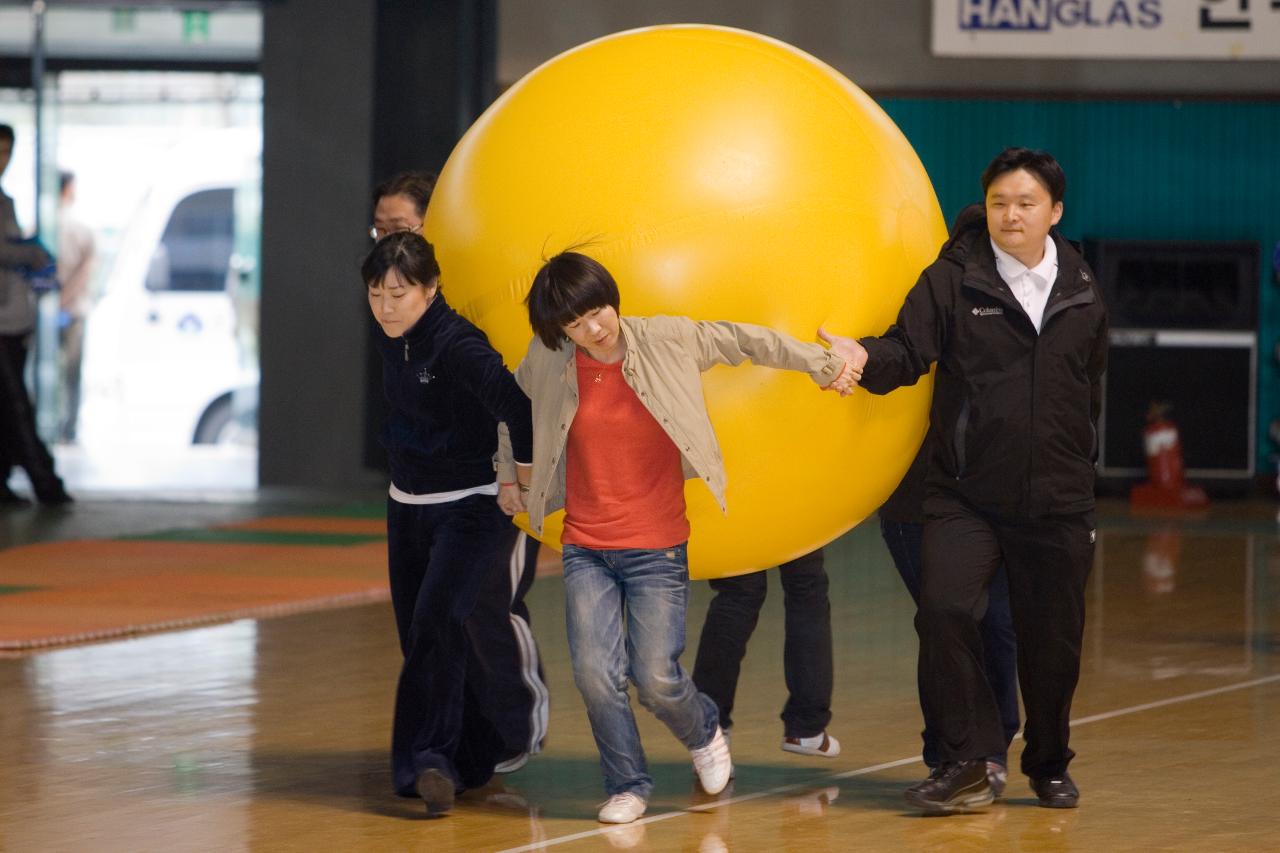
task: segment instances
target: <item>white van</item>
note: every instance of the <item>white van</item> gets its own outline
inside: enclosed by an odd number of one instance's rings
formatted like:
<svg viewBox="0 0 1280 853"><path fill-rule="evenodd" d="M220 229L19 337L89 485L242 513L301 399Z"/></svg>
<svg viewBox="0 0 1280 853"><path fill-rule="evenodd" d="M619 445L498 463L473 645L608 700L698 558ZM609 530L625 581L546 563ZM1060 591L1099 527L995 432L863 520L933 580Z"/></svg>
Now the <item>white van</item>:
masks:
<svg viewBox="0 0 1280 853"><path fill-rule="evenodd" d="M232 129L182 144L152 172L152 186L124 233L98 300L86 320L83 361L82 399L77 425L77 438L86 448L127 445L157 448L228 442L256 444L258 259L260 237L261 138L258 130Z"/></svg>

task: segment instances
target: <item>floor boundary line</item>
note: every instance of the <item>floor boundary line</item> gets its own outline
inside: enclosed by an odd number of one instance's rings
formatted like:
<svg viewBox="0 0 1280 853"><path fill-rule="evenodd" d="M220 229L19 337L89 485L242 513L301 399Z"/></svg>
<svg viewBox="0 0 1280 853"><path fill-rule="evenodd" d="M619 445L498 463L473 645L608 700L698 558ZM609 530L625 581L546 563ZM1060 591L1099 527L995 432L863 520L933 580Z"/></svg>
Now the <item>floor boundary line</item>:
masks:
<svg viewBox="0 0 1280 853"><path fill-rule="evenodd" d="M785 785L713 802L641 818L631 824L617 825L604 825L580 832L502 850L497 853L528 853L587 838L603 836L619 826L648 825L687 815L706 812L731 805L814 787L826 781L852 778L902 766L922 762L919 755L840 772L827 774L815 780ZM1176 696L1071 720L1070 726L1076 727L1142 712L1264 685L1280 681L1280 673L1238 683ZM1021 731L1015 738L1021 739Z"/></svg>
<svg viewBox="0 0 1280 853"><path fill-rule="evenodd" d="M1071 721L1072 726L1085 725L1130 714L1209 697L1280 681L1280 674L1276 674L1238 683L1146 703L1122 709L1092 715Z"/></svg>

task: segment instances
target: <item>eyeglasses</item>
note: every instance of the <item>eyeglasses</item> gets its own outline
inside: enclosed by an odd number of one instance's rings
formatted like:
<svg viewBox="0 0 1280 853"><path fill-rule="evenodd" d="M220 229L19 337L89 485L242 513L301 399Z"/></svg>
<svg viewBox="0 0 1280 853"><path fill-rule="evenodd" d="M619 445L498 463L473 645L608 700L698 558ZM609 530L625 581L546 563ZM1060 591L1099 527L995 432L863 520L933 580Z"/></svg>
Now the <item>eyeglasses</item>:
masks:
<svg viewBox="0 0 1280 853"><path fill-rule="evenodd" d="M409 225L397 223L385 228L381 228L376 225L371 225L368 230L369 237L376 241L392 234L406 232L420 232L424 224L420 222L415 224Z"/></svg>

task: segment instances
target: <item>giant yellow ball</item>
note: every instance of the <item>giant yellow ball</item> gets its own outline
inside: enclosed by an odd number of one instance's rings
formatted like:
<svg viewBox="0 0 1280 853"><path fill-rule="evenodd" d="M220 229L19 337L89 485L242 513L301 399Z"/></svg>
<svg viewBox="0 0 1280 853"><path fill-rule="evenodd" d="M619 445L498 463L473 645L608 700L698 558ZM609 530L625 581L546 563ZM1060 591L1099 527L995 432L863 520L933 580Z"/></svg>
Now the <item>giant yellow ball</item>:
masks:
<svg viewBox="0 0 1280 853"><path fill-rule="evenodd" d="M819 324L846 335L879 334L892 322L907 290L945 239L945 226L928 177L906 138L869 97L835 70L785 43L743 31L709 26L664 26L619 33L583 45L542 64L507 91L472 126L449 157L429 206L425 234L437 249L446 293L454 306L486 332L514 369L532 337L522 301L543 259L577 243L611 270L620 285L622 314L670 314L758 323L812 342ZM925 435L931 380L880 398L861 390L848 398L819 391L807 376L747 365L715 368L704 375L705 396L729 474L726 516L699 479L687 482L691 575L700 578L727 576L772 566L831 541L876 510L899 481ZM551 518L542 539L558 547L561 513Z"/></svg>

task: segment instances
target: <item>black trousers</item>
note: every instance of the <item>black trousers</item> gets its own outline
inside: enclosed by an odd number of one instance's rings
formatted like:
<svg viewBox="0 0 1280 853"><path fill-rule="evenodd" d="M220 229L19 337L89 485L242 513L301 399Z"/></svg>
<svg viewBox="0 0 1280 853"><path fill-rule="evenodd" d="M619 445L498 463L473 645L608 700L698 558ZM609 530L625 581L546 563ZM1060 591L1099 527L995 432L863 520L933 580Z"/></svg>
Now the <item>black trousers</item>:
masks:
<svg viewBox="0 0 1280 853"><path fill-rule="evenodd" d="M1007 748L1021 726L1018 698L1016 640L1011 613L1007 574L1001 566L987 586L987 605L980 622L985 670L999 709L1006 749L986 757L1007 766ZM881 532L898 572L914 602L919 605L922 567L923 523L880 520ZM918 674L918 689L924 722L922 758L929 768L938 767L938 740L927 701L925 687Z"/></svg>
<svg viewBox="0 0 1280 853"><path fill-rule="evenodd" d="M0 483L6 481L13 465L21 466L27 472L38 497L62 491L62 483L54 472L54 462L48 450L37 434L34 409L23 378L31 334L16 335L0 335Z"/></svg>
<svg viewBox="0 0 1280 853"><path fill-rule="evenodd" d="M785 680L789 695L781 715L785 737L812 737L824 732L831 719L830 707L833 685L833 664L828 581L821 548L778 567L778 576L784 592L785 643L783 652ZM767 594L767 571L709 581L716 594L711 603L701 633L693 674L694 685L717 703L722 728L732 727L732 713L741 664Z"/></svg>
<svg viewBox="0 0 1280 853"><path fill-rule="evenodd" d="M925 522L920 603L915 622L920 641L919 677L937 726L939 758L943 761L978 759L1002 752L1005 742L998 706L985 671L979 622L986 610L986 588L1002 561L1006 568L1017 647L1018 672L1026 718L1021 770L1033 779L1062 773L1074 755L1068 746L1070 708L1079 673L1084 621L1084 592L1094 555L1094 513L1033 519L1004 519L983 513L954 496L931 497Z"/></svg>
<svg viewBox="0 0 1280 853"><path fill-rule="evenodd" d="M388 498L388 537L391 596L404 661L397 686L392 735L393 784L399 795L414 796L417 776L431 767L446 773L459 789L479 787L490 779L495 764L519 753L539 749L546 727L547 695L522 596L531 583L536 561L526 559L532 550L489 495L476 495L443 504L407 505Z"/></svg>
<svg viewBox="0 0 1280 853"><path fill-rule="evenodd" d="M524 753L540 753L548 727L549 696L525 598L534 581L540 542L519 530L509 551L500 554L498 570L491 572L466 625L466 632L471 641L466 680L484 718L493 724L503 741L502 760Z"/></svg>

